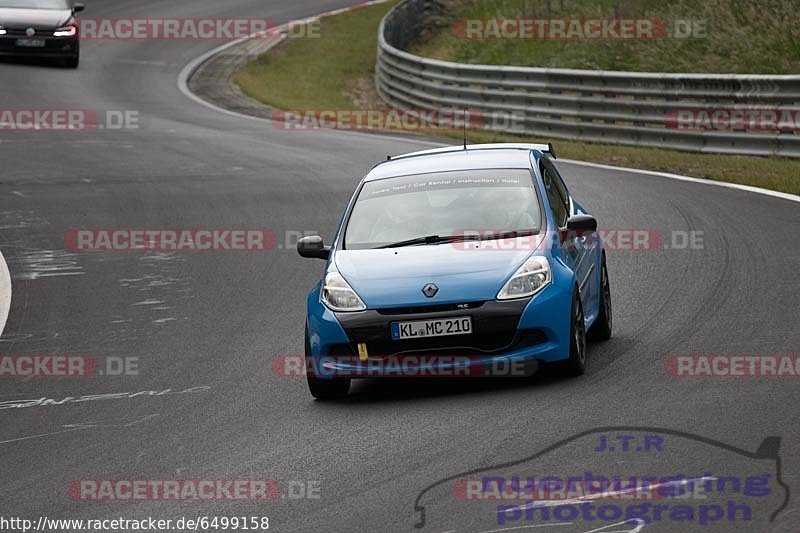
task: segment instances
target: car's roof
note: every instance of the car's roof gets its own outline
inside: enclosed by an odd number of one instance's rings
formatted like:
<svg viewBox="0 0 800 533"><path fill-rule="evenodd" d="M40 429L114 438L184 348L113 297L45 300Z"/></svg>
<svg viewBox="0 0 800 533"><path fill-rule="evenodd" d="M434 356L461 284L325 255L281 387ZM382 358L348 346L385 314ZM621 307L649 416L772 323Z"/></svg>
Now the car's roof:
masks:
<svg viewBox="0 0 800 533"><path fill-rule="evenodd" d="M552 150L548 145L532 144L517 144L499 143L495 144L468 145L466 150L461 146L451 146L395 156L373 168L364 179L366 181L424 173L481 169L495 169L508 168L531 169L531 151L548 152Z"/></svg>

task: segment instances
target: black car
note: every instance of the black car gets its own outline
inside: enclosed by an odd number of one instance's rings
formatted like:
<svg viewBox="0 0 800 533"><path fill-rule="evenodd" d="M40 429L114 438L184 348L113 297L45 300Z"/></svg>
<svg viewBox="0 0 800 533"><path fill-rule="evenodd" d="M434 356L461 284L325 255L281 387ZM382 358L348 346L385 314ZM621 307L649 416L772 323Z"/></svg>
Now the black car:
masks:
<svg viewBox="0 0 800 533"><path fill-rule="evenodd" d="M84 5L80 3L71 4L69 0L0 0L0 56L58 59L66 67L77 68L79 64L79 29L74 15L84 9Z"/></svg>

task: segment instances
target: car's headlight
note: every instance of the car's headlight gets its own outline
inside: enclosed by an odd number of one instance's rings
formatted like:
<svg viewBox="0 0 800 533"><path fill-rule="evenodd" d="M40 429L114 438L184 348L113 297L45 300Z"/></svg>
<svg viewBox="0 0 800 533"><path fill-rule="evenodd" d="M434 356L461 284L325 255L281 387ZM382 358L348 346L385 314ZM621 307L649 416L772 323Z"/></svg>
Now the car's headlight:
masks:
<svg viewBox="0 0 800 533"><path fill-rule="evenodd" d="M77 31L77 27L73 25L69 25L61 28L56 29L53 34L56 37L71 37L76 35Z"/></svg>
<svg viewBox="0 0 800 533"><path fill-rule="evenodd" d="M546 258L539 256L532 256L517 270L497 295L497 300L507 300L528 297L536 293L550 283L552 277L550 264Z"/></svg>
<svg viewBox="0 0 800 533"><path fill-rule="evenodd" d="M346 312L361 311L367 308L364 303L341 275L337 272L330 272L325 277L322 292L322 300L329 308L335 311Z"/></svg>
<svg viewBox="0 0 800 533"><path fill-rule="evenodd" d="M0 27L0 35L6 35L7 33L7 32L1 25Z"/></svg>

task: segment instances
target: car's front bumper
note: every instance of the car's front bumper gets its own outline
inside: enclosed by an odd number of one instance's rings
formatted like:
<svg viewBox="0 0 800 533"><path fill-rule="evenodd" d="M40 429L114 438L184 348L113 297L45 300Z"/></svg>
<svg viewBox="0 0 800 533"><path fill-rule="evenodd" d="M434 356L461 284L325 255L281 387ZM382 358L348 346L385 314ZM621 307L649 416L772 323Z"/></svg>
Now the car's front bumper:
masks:
<svg viewBox="0 0 800 533"><path fill-rule="evenodd" d="M308 326L311 355L306 367L320 377L418 377L504 375L526 375L533 371L539 362L551 362L566 359L569 353L569 322L572 293L558 284L552 284L530 299L509 301L466 302L460 306L430 306L408 309L372 309L355 313L334 313L319 302L319 287L309 295ZM471 334L404 340L392 340L390 323L461 316L471 316L474 330Z"/></svg>

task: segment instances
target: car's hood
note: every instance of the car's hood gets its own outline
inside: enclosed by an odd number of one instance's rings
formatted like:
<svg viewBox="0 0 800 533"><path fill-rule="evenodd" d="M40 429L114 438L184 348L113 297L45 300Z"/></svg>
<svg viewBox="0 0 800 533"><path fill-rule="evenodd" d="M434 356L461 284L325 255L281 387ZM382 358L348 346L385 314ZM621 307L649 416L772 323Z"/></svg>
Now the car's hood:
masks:
<svg viewBox="0 0 800 533"><path fill-rule="evenodd" d="M40 30L54 29L62 26L68 22L72 16L72 11L68 9L38 9L16 8L0 8L0 25L7 29L22 29L33 28L36 30Z"/></svg>
<svg viewBox="0 0 800 533"><path fill-rule="evenodd" d="M522 245L509 245L504 249L499 249L498 243L523 243L519 239L405 247L392 249L352 250L340 250L335 253L334 262L336 267L369 308L429 305L493 300L506 280L541 243L541 236L527 238ZM429 299L421 291L430 282L438 287L437 295Z"/></svg>

